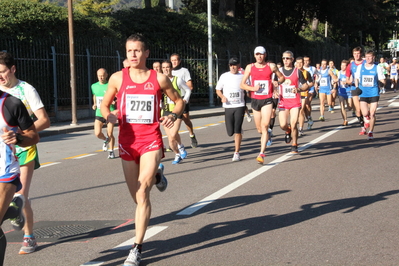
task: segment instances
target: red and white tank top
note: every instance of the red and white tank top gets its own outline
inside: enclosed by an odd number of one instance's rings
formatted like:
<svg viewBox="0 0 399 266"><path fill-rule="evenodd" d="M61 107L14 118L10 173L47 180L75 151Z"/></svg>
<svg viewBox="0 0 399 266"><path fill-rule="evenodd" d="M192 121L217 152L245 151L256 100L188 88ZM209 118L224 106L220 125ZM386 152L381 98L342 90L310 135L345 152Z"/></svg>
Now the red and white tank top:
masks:
<svg viewBox="0 0 399 266"><path fill-rule="evenodd" d="M155 133L160 134L159 124L160 112L160 104L162 97L161 89L157 79L157 72L149 69L150 73L148 80L142 83L137 83L131 80L129 73L129 68L124 68L122 71L122 84L117 95L118 101L117 101L119 113L119 118L118 116L120 130L119 141L123 140L125 138L130 138L130 142L132 142L131 137L144 137Z"/></svg>
<svg viewBox="0 0 399 266"><path fill-rule="evenodd" d="M292 91L296 88L299 88L300 84L299 79L299 70L296 68L294 68L291 74L288 76L285 75L283 70L279 71L284 75L285 79L284 83L279 86L280 91L279 92L279 96L281 105L287 105L292 107L295 106L301 102L300 97L300 93L296 93Z"/></svg>
<svg viewBox="0 0 399 266"><path fill-rule="evenodd" d="M271 98L273 95L273 87L271 78L273 73L269 65L269 63L266 64L264 68L257 68L254 63L252 63L251 70L251 86L255 86L259 84L260 88L257 92L252 91L250 92L251 98L256 99L264 99Z"/></svg>

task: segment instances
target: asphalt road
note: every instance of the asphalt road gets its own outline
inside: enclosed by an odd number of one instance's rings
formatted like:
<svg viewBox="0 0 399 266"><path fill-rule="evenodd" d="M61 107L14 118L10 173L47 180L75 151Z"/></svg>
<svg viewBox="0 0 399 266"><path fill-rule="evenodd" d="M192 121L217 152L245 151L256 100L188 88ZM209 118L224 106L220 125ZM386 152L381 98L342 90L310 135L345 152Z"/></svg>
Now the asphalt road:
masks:
<svg viewBox="0 0 399 266"><path fill-rule="evenodd" d="M381 96L374 141L368 141L365 136L358 136L359 128L355 123L343 128L340 112L326 114L326 122L316 121L312 129L299 139L300 151L298 155L289 154L290 146L285 144L283 131L275 124L273 144L268 150L265 165L258 165L255 159L259 151L259 137L253 122L244 121L244 134L240 162L231 162L234 150L233 138L227 137L223 116L193 119L199 146L195 149L187 148L188 158L178 165L171 165L174 155L169 151L163 161L170 187L163 193L154 188L152 192L152 217L143 250L143 265L399 265L399 228L398 224L399 190L398 166L399 134L398 114L399 100L393 92ZM8 242L5 265L121 265L127 256L134 232L134 205L124 181L120 159L109 160L106 153L101 151L101 141L95 138L91 130L42 137L39 147L42 168L35 172L30 198L35 212L35 233L40 244L37 252L27 255L18 255L23 233L14 231L7 220L3 225ZM181 134L184 143L189 144L187 131ZM320 115L314 110L314 120Z"/></svg>

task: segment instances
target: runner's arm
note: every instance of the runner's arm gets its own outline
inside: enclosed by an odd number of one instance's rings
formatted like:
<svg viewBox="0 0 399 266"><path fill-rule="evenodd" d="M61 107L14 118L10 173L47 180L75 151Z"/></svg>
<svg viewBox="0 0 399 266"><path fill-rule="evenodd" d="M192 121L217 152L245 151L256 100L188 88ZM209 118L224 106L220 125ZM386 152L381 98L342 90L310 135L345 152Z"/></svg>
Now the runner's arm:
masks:
<svg viewBox="0 0 399 266"><path fill-rule="evenodd" d="M243 89L249 91L258 91L259 89L259 85L257 85L254 87L251 86L247 84L247 80L249 79L251 72L251 64L248 64L245 69L242 80L240 86Z"/></svg>
<svg viewBox="0 0 399 266"><path fill-rule="evenodd" d="M118 110L110 111L110 107L122 83L122 72L120 71L111 75L111 76L108 83L108 87L106 92L104 96L100 107L101 113L104 118L111 123L115 124L117 121L118 115Z"/></svg>
<svg viewBox="0 0 399 266"><path fill-rule="evenodd" d="M166 75L158 73L157 77L158 81L159 84L164 94L168 96L175 104L175 106L173 110L173 114L174 112L178 118L179 117L183 114L185 104L183 100L175 89L174 89L172 84L170 80ZM170 128L174 125L175 117L174 119L172 115L167 115L169 116L164 116L159 119L163 122L161 122L161 125Z"/></svg>

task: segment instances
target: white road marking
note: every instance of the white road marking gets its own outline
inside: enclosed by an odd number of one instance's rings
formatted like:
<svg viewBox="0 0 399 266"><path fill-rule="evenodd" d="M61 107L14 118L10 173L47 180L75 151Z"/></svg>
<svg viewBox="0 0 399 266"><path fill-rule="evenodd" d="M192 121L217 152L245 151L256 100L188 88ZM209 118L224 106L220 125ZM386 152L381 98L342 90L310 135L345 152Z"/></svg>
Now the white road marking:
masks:
<svg viewBox="0 0 399 266"><path fill-rule="evenodd" d="M144 241L145 241L151 237L159 233L167 228L167 226L155 226L150 228L146 230ZM132 238L126 241L111 249L113 251L127 250L131 249L132 245L134 244L135 238L135 237Z"/></svg>
<svg viewBox="0 0 399 266"><path fill-rule="evenodd" d="M76 157L70 159L80 159L92 156L97 155L95 154L85 154L87 155L83 155Z"/></svg>
<svg viewBox="0 0 399 266"><path fill-rule="evenodd" d="M146 230L144 241L145 241L151 237L159 233L167 228L167 226L154 226ZM120 251L132 249L131 248L134 243L135 239L135 237L132 238L126 241L111 249L111 251ZM106 262L98 261L92 261L79 265L82 266L98 266L103 264Z"/></svg>
<svg viewBox="0 0 399 266"><path fill-rule="evenodd" d="M40 168L42 168L55 165L58 164L62 163L60 162L53 162L51 163L46 163L40 166Z"/></svg>
<svg viewBox="0 0 399 266"><path fill-rule="evenodd" d="M221 197L253 179L267 171L277 165L291 157L296 155L294 154L288 153L267 164L251 173L250 173L227 186L214 193L198 202L188 207L177 214L178 215L190 215L209 204ZM344 126L340 126L332 130L306 144L299 147L298 150L302 151L330 136L344 128ZM354 119L349 123L354 123L358 119Z"/></svg>
<svg viewBox="0 0 399 266"><path fill-rule="evenodd" d="M389 100L388 101L388 102L392 102L399 98L399 95L396 95L396 96Z"/></svg>

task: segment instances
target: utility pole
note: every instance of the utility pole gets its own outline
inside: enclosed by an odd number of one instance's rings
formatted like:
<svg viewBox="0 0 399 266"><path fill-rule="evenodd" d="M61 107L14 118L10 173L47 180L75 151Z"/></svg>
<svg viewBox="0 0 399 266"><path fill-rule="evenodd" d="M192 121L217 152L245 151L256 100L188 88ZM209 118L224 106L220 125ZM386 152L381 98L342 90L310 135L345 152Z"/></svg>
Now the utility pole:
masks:
<svg viewBox="0 0 399 266"><path fill-rule="evenodd" d="M212 27L211 0L207 0L208 26L208 74L209 94L209 105L210 107L214 107L213 86L213 72L212 51Z"/></svg>
<svg viewBox="0 0 399 266"><path fill-rule="evenodd" d="M255 31L256 45L260 44L259 43L258 25L259 7L259 2L260 1L256 0L255 5Z"/></svg>
<svg viewBox="0 0 399 266"><path fill-rule="evenodd" d="M68 20L69 38L69 42L70 64L70 74L71 78L70 82L71 90L71 105L72 121L70 125L72 126L76 126L77 124L77 114L76 109L77 111L76 102L76 77L75 66L74 43L73 22L73 4L72 0L68 0Z"/></svg>

